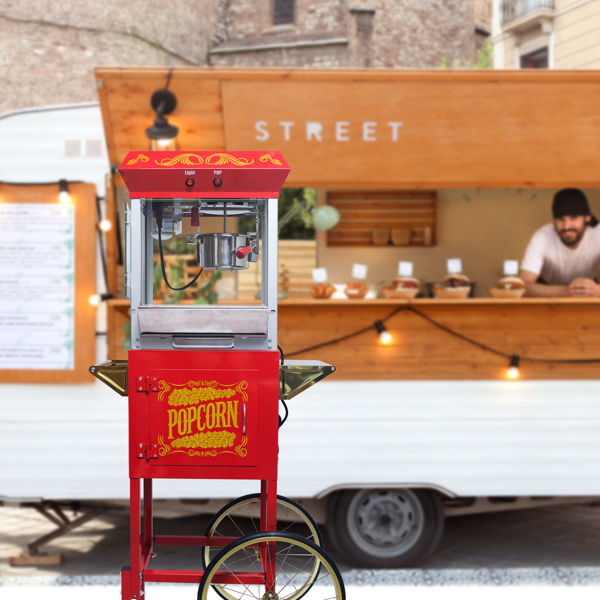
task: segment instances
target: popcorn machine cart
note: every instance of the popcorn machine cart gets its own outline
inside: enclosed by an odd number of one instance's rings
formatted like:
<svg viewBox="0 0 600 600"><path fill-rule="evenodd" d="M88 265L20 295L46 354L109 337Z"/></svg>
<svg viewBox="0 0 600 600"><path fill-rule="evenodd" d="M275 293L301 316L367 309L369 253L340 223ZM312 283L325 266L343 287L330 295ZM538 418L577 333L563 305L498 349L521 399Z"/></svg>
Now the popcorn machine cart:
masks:
<svg viewBox="0 0 600 600"><path fill-rule="evenodd" d="M126 214L126 290L131 302L131 349L127 361L110 361L90 368L90 373L129 399L130 565L121 571L122 600L142 600L147 582L199 583L198 598L297 600L301 597L344 600L345 594L340 572L324 550L318 527L300 505L277 494L278 437L281 424L278 402L290 399L333 372L334 367L318 361L285 361L277 346L278 195L290 169L279 152L129 152L119 170L131 195ZM154 304L153 276L157 265L167 286L175 291L165 268L163 241L182 234L185 222L186 243L195 250L199 273L186 287L196 284L203 270L246 270L251 262L261 261L261 302L256 305ZM153 534L152 479L174 479L236 479L260 481L260 491L232 501L215 515L206 531L184 536ZM155 570L147 568L161 545L198 547L198 571ZM248 233L227 233L227 219L242 217L254 225ZM210 220L212 233L201 231Z"/></svg>

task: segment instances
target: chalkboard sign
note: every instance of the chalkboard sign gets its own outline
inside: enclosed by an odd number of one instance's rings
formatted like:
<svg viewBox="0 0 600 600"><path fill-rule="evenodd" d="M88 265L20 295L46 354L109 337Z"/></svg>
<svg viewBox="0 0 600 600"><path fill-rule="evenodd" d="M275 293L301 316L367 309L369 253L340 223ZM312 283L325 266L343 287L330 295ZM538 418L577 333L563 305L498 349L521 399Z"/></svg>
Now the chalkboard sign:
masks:
<svg viewBox="0 0 600 600"><path fill-rule="evenodd" d="M88 367L95 362L95 310L87 301L95 288L95 187L90 184L70 184L70 203L58 202L58 186L20 186L0 185L0 382L89 382Z"/></svg>

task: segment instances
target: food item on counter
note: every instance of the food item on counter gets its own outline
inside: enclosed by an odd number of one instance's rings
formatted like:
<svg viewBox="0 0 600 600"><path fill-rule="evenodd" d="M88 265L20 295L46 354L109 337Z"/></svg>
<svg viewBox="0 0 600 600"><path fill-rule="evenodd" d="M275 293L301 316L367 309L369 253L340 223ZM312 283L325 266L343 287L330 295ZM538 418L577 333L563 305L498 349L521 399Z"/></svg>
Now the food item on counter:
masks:
<svg viewBox="0 0 600 600"><path fill-rule="evenodd" d="M419 289L420 285L419 280L413 277L401 276L394 279L392 284L394 289Z"/></svg>
<svg viewBox="0 0 600 600"><path fill-rule="evenodd" d="M459 273L446 275L441 284L437 284L433 286L433 292L435 297L440 299L447 298L467 298L471 290L471 283L468 277Z"/></svg>
<svg viewBox="0 0 600 600"><path fill-rule="evenodd" d="M350 299L363 299L367 294L369 290L369 286L362 281L356 281L352 282L349 282L344 290L345 295Z"/></svg>
<svg viewBox="0 0 600 600"><path fill-rule="evenodd" d="M526 285L524 281L518 277L514 276L507 276L502 278L497 282L495 287L499 289L506 290L517 290L526 289Z"/></svg>
<svg viewBox="0 0 600 600"><path fill-rule="evenodd" d="M524 281L518 277L514 276L507 276L500 279L494 286L490 286L486 288L489 295L495 298L519 298L523 296L526 290L526 285Z"/></svg>
<svg viewBox="0 0 600 600"><path fill-rule="evenodd" d="M455 288L453 289L462 288L470 288L470 281L468 277L462 274L458 273L459 274L450 274L445 276L442 283L445 288Z"/></svg>
<svg viewBox="0 0 600 600"><path fill-rule="evenodd" d="M334 286L326 282L321 283L317 283L312 286L310 291L313 298L318 299L329 299L337 289Z"/></svg>
<svg viewBox="0 0 600 600"><path fill-rule="evenodd" d="M418 279L411 277L403 276L401 277L397 277L392 283L392 287L382 287L381 290L384 296L389 299L398 298L413 298L419 293L420 283Z"/></svg>

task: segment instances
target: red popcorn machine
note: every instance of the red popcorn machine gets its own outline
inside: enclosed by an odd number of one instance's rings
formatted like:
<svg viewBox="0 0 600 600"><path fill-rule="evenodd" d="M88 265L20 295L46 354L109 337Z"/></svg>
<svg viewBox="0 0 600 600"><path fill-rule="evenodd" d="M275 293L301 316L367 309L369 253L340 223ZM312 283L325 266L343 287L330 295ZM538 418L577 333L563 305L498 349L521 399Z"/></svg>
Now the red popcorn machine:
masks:
<svg viewBox="0 0 600 600"><path fill-rule="evenodd" d="M345 599L344 584L337 568L325 551L317 525L301 505L277 494L278 442L280 424L279 404L295 396L333 372L334 367L318 361L286 361L277 346L278 195L290 169L279 152L129 152L119 170L131 196L126 213L126 292L131 302L131 347L127 361L110 360L90 368L92 374L129 400L130 565L121 571L122 600L142 600L147 582L178 582L199 584L198 600L219 596L227 600ZM213 518L205 531L186 536L153 534L152 483L154 479L260 480L260 490L227 503ZM203 271L237 272L260 260L260 304L155 304L155 287L157 275L170 290L180 291L197 283ZM172 237L193 250L198 264L196 276L185 286L169 281L164 242ZM192 571L159 570L148 568L160 545L197 546L199 569ZM243 218L247 233L227 232L227 220Z"/></svg>

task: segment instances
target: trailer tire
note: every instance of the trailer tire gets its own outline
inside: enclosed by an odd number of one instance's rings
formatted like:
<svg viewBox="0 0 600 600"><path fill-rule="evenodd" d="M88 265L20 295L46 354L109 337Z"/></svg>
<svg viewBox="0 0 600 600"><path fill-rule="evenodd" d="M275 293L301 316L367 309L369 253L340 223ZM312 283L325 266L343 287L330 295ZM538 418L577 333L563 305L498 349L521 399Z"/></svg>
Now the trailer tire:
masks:
<svg viewBox="0 0 600 600"><path fill-rule="evenodd" d="M402 568L414 566L431 554L440 542L444 526L444 514L441 498L436 492L424 489L364 489L339 492L330 499L328 508L327 531L333 547L343 560L354 567L371 568Z"/></svg>

